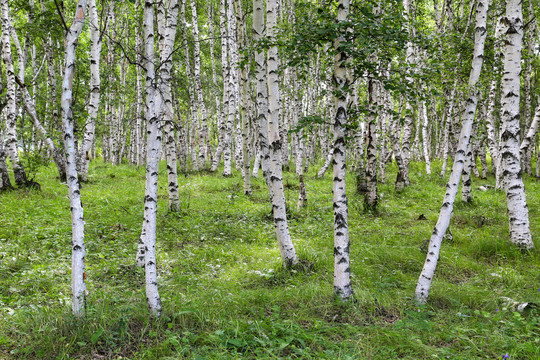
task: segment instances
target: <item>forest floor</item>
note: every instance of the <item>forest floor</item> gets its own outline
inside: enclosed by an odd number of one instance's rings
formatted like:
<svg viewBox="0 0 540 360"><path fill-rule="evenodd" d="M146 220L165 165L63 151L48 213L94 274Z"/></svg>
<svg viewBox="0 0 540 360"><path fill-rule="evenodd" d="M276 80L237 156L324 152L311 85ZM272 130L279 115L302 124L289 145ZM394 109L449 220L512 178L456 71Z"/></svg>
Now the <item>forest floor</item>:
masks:
<svg viewBox="0 0 540 360"><path fill-rule="evenodd" d="M41 190L20 190L0 194L0 359L292 359L540 359L540 182L525 176L535 250L523 253L509 243L505 194L492 188L481 192L477 187L495 184L492 176L485 180L473 179L473 201L470 205L457 200L451 226L454 239L444 242L429 301L427 306L417 306L412 299L416 282L425 259L425 244L437 219L446 183L437 176L441 163L433 164L434 175L426 177L422 163L412 164L412 185L398 194L394 190L395 168L389 167L387 184L379 184L380 197L378 214L364 213L361 196L354 193L354 180L348 176L352 278L356 302L342 303L333 298L333 243L332 178L330 171L321 180L315 177L318 166L311 166L306 178L308 207L297 211L298 181L293 171L284 175L292 238L302 262L296 270L282 271L271 214L267 189L261 177L253 180L253 197L243 196L241 174L225 179L219 173L185 174L180 176L181 213L168 213L165 164L160 173L157 256L163 313L159 321L149 321L144 289L144 271L134 266L137 243L141 227L145 176L144 169L123 165L114 167L94 160L88 182L81 189L86 220L87 314L80 322L71 317L70 296L71 226L66 184L59 183L53 166L41 169L37 177ZM535 303L537 307L521 313L504 304L503 297Z"/></svg>

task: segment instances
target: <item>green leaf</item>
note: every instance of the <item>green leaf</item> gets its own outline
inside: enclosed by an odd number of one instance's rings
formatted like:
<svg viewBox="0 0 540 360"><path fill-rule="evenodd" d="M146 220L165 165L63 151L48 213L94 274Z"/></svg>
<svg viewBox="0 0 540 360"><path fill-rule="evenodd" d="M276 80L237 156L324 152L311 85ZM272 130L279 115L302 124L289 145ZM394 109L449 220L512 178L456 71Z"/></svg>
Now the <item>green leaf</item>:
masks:
<svg viewBox="0 0 540 360"><path fill-rule="evenodd" d="M96 344L100 336L103 334L104 330L101 328L99 329L98 329L96 333L93 334L91 338L91 342L94 344Z"/></svg>

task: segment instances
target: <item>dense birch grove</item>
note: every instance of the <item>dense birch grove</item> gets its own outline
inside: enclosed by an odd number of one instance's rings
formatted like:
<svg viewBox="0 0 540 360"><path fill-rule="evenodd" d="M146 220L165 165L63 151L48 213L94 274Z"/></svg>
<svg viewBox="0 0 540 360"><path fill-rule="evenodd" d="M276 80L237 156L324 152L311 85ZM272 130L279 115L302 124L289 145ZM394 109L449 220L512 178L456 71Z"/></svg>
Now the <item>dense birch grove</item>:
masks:
<svg viewBox="0 0 540 360"><path fill-rule="evenodd" d="M298 178L297 211L310 201L308 167L317 167L317 177L333 178L334 249L334 293L346 301L354 296L353 286L362 286L351 279L350 248L348 217L348 191L363 194L363 210L376 215L381 201L380 184L391 183L397 194L410 185L410 172L420 172L425 182L442 180L448 185L434 206L440 206L414 296L419 303L427 302L439 257L458 201L474 204L476 178L492 176L494 190L507 194L509 241L524 252L534 248L535 235L531 231L527 198L522 176L540 177L538 133L540 114L538 27L540 4L532 0L409 0L367 1L223 0L51 1L45 0L15 1L1 0L0 190L14 190L40 186L34 181L35 161L58 168L58 181L68 185L72 227L72 308L77 318L85 314L85 224L81 199L84 183L92 180L91 162L99 161L145 168L146 180L141 231L134 263L145 268L147 301L152 317L159 317L162 307L158 287L157 237L158 175L167 177L167 206L169 212L181 212L180 182L191 173L218 172L224 177L242 174L244 195L252 196L251 179L262 175L268 190L267 204L274 223L276 240L284 268L294 269L300 261L289 221L283 173L294 172ZM389 178L386 168L396 166L397 178ZM159 172L160 161L166 163L166 173Z"/></svg>

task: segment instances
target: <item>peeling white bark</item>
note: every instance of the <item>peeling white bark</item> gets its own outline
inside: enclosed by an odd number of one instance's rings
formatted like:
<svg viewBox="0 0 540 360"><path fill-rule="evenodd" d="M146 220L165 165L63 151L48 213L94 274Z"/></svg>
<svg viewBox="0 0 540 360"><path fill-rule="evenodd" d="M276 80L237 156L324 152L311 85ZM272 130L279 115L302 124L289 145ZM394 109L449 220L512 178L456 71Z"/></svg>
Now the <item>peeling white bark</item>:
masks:
<svg viewBox="0 0 540 360"><path fill-rule="evenodd" d="M85 277L85 259L84 226L85 224L76 164L76 157L75 138L73 128L72 95L72 83L75 71L75 53L79 36L82 31L84 23L84 15L87 4L87 0L79 0L77 4L75 16L73 22L68 31L65 40L65 65L62 84L62 95L61 99L62 117L62 122L64 133L64 144L66 156L66 164L67 182L69 193L69 200L71 209L72 229L72 272L71 276L72 296L72 308L73 314L77 317L84 316L85 306L86 285L84 281Z"/></svg>
<svg viewBox="0 0 540 360"><path fill-rule="evenodd" d="M521 5L521 0L507 0L506 7L505 28L505 49L504 53L501 104L501 144L500 148L501 156L501 168L506 194L509 219L510 241L521 248L530 249L534 247L529 222L529 213L522 179L519 148L520 144L520 86L521 56L523 32L523 23Z"/></svg>
<svg viewBox="0 0 540 360"><path fill-rule="evenodd" d="M350 244L348 229L348 210L346 190L346 157L345 126L347 122L347 98L346 89L348 85L346 63L348 55L341 48L344 41L343 34L334 41L334 48L336 52L334 65L334 69L335 109L336 109L333 128L334 135L333 154L333 198L334 220L334 293L345 301L353 296L353 292L350 275L350 258L349 254ZM349 0L340 0L338 6L338 22L346 21L349 11Z"/></svg>
<svg viewBox="0 0 540 360"><path fill-rule="evenodd" d="M432 233L424 266L420 275L415 292L415 299L421 303L426 303L428 298L432 280L435 272L439 256L442 239L448 228L463 169L472 131L473 124L476 111L478 92L476 86L478 82L482 67L485 41L487 34L487 15L489 4L489 0L478 0L476 12L476 22L474 48L472 63L468 86L469 86L469 95L462 116L462 128L451 174L448 183L442 206L437 223Z"/></svg>

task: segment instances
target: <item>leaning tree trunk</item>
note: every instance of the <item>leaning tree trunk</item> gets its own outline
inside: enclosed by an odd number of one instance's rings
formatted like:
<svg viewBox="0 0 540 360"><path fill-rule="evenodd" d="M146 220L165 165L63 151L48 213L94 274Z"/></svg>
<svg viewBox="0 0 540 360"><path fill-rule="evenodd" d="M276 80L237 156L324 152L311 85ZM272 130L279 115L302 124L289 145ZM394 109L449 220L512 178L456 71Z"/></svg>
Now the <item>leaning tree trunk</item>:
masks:
<svg viewBox="0 0 540 360"><path fill-rule="evenodd" d="M144 40L146 76L146 98L147 140L146 177L144 207L144 216L142 230L137 257L138 264L143 264L145 268L146 286L146 295L150 311L152 317L159 317L161 310L161 301L158 290L156 258L155 254L156 240L158 179L159 163L161 152L161 122L157 116L162 104L161 96L156 93L154 58L154 16L153 1L145 0L144 7L144 20L143 24L145 41Z"/></svg>
<svg viewBox="0 0 540 360"><path fill-rule="evenodd" d="M16 122L17 124L16 103L16 86L13 60L11 50L11 43L10 30L12 26L9 15L9 11L8 0L1 0L2 44L2 56L6 70L6 105L5 109L6 113L6 126L5 137L6 135L5 149L11 160L12 167L14 172L15 182L17 186L23 186L27 184L27 177L25 171L18 154L18 144Z"/></svg>
<svg viewBox="0 0 540 360"><path fill-rule="evenodd" d="M346 153L345 128L347 121L347 95L346 90L348 86L346 63L348 57L342 46L345 40L343 34L334 41L335 57L333 82L334 81L336 109L333 128L334 132L333 157L333 197L334 219L334 293L345 301L353 296L353 292L350 275L350 259L349 255L350 243L348 229L348 211L346 191ZM349 0L340 0L338 7L338 22L343 22L347 20L349 9Z"/></svg>
<svg viewBox="0 0 540 360"><path fill-rule="evenodd" d="M487 33L487 15L489 4L489 0L478 0L476 12L476 19L475 38L472 65L469 80L469 95L462 116L462 127L460 138L446 192L438 220L430 239L426 260L418 281L415 293L415 299L421 303L426 303L428 298L432 280L435 272L443 236L448 229L453 208L465 162L473 125L478 99L478 91L476 87L481 71L483 62L484 46Z"/></svg>
<svg viewBox="0 0 540 360"><path fill-rule="evenodd" d="M501 119L502 123L501 134L501 166L504 187L506 192L509 221L510 241L522 248L529 249L534 248L529 223L529 215L524 185L522 180L519 149L520 143L520 88L521 54L523 31L521 0L507 0L505 23L508 25L505 36L505 50L504 54L501 105Z"/></svg>
<svg viewBox="0 0 540 360"><path fill-rule="evenodd" d="M76 164L76 155L73 114L72 109L73 83L72 83L75 71L75 53L79 36L82 31L84 23L84 15L87 3L86 0L79 0L77 5L75 17L73 22L67 33L65 43L65 55L64 72L62 86L61 106L62 110L62 122L64 133L64 144L66 156L66 164L67 182L69 193L69 200L71 209L72 227L72 306L73 314L77 317L81 317L84 312L85 304L86 286L84 281L85 277L85 259L84 226L85 224Z"/></svg>
<svg viewBox="0 0 540 360"><path fill-rule="evenodd" d="M534 147L534 140L537 134L540 121L540 96L537 101L537 105L534 118L521 144L520 148L521 156L526 156L528 149ZM531 168L532 170L532 165Z"/></svg>

